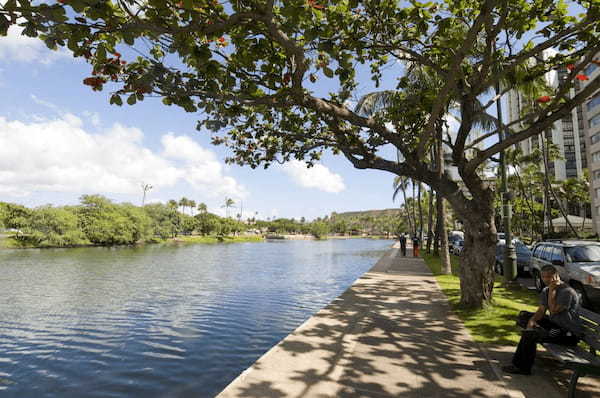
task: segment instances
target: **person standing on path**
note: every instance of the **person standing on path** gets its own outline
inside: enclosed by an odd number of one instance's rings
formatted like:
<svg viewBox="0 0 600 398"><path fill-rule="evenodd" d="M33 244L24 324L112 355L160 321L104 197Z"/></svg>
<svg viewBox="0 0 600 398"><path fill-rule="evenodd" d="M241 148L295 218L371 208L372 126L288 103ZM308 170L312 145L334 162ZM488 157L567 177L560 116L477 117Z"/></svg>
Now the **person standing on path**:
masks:
<svg viewBox="0 0 600 398"><path fill-rule="evenodd" d="M523 332L511 364L502 367L503 371L514 374L530 375L536 354L536 347L538 342L547 342L569 346L576 346L583 335L583 328L579 317L580 299L574 289L562 282L555 267L551 265L547 265L541 268L541 276L546 286L540 295L540 305L535 313L520 311L517 322L519 326L526 328ZM546 317L546 311L550 313Z"/></svg>
<svg viewBox="0 0 600 398"><path fill-rule="evenodd" d="M420 241L419 237L415 235L412 240L413 244L413 256L415 257L419 257L419 247Z"/></svg>
<svg viewBox="0 0 600 398"><path fill-rule="evenodd" d="M406 257L406 252L407 248L406 243L407 245L407 239L405 234L403 233L400 237L399 239L402 256Z"/></svg>

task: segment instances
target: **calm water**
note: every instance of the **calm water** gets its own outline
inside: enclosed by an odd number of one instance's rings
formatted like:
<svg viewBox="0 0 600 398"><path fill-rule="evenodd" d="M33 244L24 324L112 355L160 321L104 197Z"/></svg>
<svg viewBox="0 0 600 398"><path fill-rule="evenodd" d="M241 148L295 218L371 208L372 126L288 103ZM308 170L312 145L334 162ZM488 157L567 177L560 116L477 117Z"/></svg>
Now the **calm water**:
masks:
<svg viewBox="0 0 600 398"><path fill-rule="evenodd" d="M0 397L212 397L271 347L346 289L358 277L370 268L390 245L391 241L356 240L294 241L172 247L112 248L0 251Z"/></svg>

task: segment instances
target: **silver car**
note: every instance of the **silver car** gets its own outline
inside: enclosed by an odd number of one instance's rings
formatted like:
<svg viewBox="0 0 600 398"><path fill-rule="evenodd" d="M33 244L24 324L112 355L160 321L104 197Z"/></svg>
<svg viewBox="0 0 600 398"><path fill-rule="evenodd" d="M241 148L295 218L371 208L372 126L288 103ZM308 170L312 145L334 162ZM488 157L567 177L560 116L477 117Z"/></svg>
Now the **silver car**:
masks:
<svg viewBox="0 0 600 398"><path fill-rule="evenodd" d="M600 309L600 243L589 241L549 241L536 243L532 251L530 271L534 279L537 290L541 291L545 285L542 280L540 270L546 264L554 265L557 269L562 280L575 289L580 296L584 307L592 309Z"/></svg>

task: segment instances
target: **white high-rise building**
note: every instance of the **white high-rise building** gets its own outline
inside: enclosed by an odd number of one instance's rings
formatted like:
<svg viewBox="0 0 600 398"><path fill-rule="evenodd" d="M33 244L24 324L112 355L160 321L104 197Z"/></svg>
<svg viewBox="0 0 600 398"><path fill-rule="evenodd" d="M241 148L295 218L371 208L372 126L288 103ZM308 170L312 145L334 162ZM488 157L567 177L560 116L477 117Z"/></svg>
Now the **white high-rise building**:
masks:
<svg viewBox="0 0 600 398"><path fill-rule="evenodd" d="M588 160L590 179L591 211L592 215L594 232L600 233L600 89L584 103L582 110L582 118L584 122L584 128L586 132L586 138L588 146ZM600 74L600 67L597 63L592 63L584 70L584 74L590 79L581 83L582 88L595 78L598 78ZM600 54L595 58L600 60Z"/></svg>
<svg viewBox="0 0 600 398"><path fill-rule="evenodd" d="M544 137L557 146L563 159L559 159L549 162L549 170L551 174L558 182L572 177L581 178L587 166L586 145L583 111L583 107L579 107L572 110L570 115L554 123L552 127L544 133ZM516 90L511 90L508 94L508 123L518 120L521 116L523 107L531 104L534 99L526 98ZM540 136L533 136L517 144L525 156L531 153L535 148L542 149L542 141ZM563 68L547 72L545 78L548 85L553 88L557 88L568 72L565 66ZM553 54L550 50L543 54L547 57ZM576 94L573 89L571 95ZM518 126L519 130L525 126Z"/></svg>

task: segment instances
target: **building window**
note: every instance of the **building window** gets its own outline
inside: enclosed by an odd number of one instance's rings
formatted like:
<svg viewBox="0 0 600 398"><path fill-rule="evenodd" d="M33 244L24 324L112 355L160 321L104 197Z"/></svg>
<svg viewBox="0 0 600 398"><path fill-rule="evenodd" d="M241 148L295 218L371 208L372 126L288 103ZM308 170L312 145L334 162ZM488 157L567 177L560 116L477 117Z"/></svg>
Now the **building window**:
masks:
<svg viewBox="0 0 600 398"><path fill-rule="evenodd" d="M587 110L588 112L592 110L595 107L599 105L600 105L600 93L593 97L587 104Z"/></svg>
<svg viewBox="0 0 600 398"><path fill-rule="evenodd" d="M591 143L594 144L600 141L600 133L597 133L591 136Z"/></svg>
<svg viewBox="0 0 600 398"><path fill-rule="evenodd" d="M595 180L599 180L600 178L600 170L595 170L597 171L594 171L593 175L593 179Z"/></svg>
<svg viewBox="0 0 600 398"><path fill-rule="evenodd" d="M590 128L595 126L600 125L600 114L597 115L589 120L590 126Z"/></svg>
<svg viewBox="0 0 600 398"><path fill-rule="evenodd" d="M600 161L600 151L593 153L591 157L592 157L592 162L596 162Z"/></svg>
<svg viewBox="0 0 600 398"><path fill-rule="evenodd" d="M600 188L596 188L595 190L596 196L596 198L600 198Z"/></svg>
<svg viewBox="0 0 600 398"><path fill-rule="evenodd" d="M584 74L589 76L590 75L598 68L598 65L594 64L595 63L590 63L584 70Z"/></svg>

